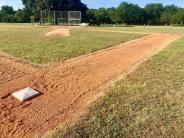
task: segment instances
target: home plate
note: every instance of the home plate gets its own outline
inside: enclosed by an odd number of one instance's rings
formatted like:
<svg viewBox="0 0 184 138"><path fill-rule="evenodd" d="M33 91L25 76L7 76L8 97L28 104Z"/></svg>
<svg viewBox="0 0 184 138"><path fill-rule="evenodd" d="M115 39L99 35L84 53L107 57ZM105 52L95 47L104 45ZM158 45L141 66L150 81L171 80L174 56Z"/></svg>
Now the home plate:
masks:
<svg viewBox="0 0 184 138"><path fill-rule="evenodd" d="M37 96L40 94L39 92L32 89L32 88L29 87L24 89L13 93L12 96L13 96L17 99L22 102L28 100Z"/></svg>

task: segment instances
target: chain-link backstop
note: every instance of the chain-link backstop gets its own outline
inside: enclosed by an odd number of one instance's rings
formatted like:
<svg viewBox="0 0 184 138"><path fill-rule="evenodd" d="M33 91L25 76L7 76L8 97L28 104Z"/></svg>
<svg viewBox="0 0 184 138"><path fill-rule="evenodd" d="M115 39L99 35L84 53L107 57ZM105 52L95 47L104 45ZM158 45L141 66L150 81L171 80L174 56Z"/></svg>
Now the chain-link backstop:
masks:
<svg viewBox="0 0 184 138"><path fill-rule="evenodd" d="M81 22L81 12L79 11L55 11L47 10L43 10L40 12L41 16L41 25L79 25Z"/></svg>

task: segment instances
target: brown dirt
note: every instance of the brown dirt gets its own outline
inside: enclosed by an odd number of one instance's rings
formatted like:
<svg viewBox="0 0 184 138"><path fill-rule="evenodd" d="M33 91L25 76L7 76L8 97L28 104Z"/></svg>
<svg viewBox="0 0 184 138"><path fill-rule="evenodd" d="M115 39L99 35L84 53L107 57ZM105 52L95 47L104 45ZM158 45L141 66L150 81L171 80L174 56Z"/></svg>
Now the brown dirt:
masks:
<svg viewBox="0 0 184 138"><path fill-rule="evenodd" d="M45 36L56 36L65 37L69 37L70 36L70 32L69 28L63 27L52 27L52 30L51 31L46 33Z"/></svg>
<svg viewBox="0 0 184 138"><path fill-rule="evenodd" d="M154 34L147 37L135 40L104 50L76 58L71 59L48 68L42 69L33 68L29 66L7 58L3 56L0 57L0 137L27 137L40 136L44 135L47 131L52 130L58 126L76 119L80 113L86 109L90 102L102 95L104 91L99 91L104 89L111 82L115 82L119 76L126 75L132 68L153 55L165 47L173 41L179 38L179 35L161 34ZM30 86L43 94L38 97L24 103L19 102L10 95L13 92L18 90Z"/></svg>

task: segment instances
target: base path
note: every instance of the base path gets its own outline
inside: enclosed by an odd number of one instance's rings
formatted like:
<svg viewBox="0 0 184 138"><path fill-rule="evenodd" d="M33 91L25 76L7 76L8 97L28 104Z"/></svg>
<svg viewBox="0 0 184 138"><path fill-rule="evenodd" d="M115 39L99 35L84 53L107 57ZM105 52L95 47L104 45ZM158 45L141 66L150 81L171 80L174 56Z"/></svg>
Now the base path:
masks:
<svg viewBox="0 0 184 138"><path fill-rule="evenodd" d="M107 87L109 83L114 82L121 76L125 75L135 66L144 61L164 48L170 43L179 38L179 35L169 34L152 34L152 35L139 39L124 43L108 49L71 59L48 68L42 69L34 68L4 57L0 57L0 137L27 137L40 136L44 135L47 131L55 129L58 126L60 126L67 122L70 123L76 119L80 113L84 112L90 102L94 100L104 93L103 89ZM30 86L43 94L27 102L21 103L11 96L13 92L29 86Z"/></svg>

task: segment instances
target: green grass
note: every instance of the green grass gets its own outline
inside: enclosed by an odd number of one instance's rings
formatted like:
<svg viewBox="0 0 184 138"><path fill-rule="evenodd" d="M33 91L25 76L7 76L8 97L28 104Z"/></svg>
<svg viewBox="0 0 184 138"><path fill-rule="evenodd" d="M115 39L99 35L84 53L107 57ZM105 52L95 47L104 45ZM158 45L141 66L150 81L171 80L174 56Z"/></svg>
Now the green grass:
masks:
<svg viewBox="0 0 184 138"><path fill-rule="evenodd" d="M100 29L115 30L125 31L136 32L145 32L149 33L152 32L167 33L173 33L184 34L184 27L180 27L164 26L144 26L146 27L142 26L136 26L132 27L100 27L96 29Z"/></svg>
<svg viewBox="0 0 184 138"><path fill-rule="evenodd" d="M184 36L183 38L173 43L163 51L153 57L148 61L138 68L135 72L131 74L125 79L117 83L115 87L110 90L106 96L100 99L89 108L89 112L84 116L73 126L69 127L65 130L61 130L53 134L52 137L121 137L129 137L133 138L142 137L184 137Z"/></svg>
<svg viewBox="0 0 184 138"><path fill-rule="evenodd" d="M120 33L97 32L80 30L71 30L71 37L45 37L44 34L49 31L48 27L38 27L22 25L2 24L0 26L0 50L10 54L16 57L28 60L34 63L49 63L47 62L62 60L92 52L113 46L119 43L145 36L143 35Z"/></svg>

